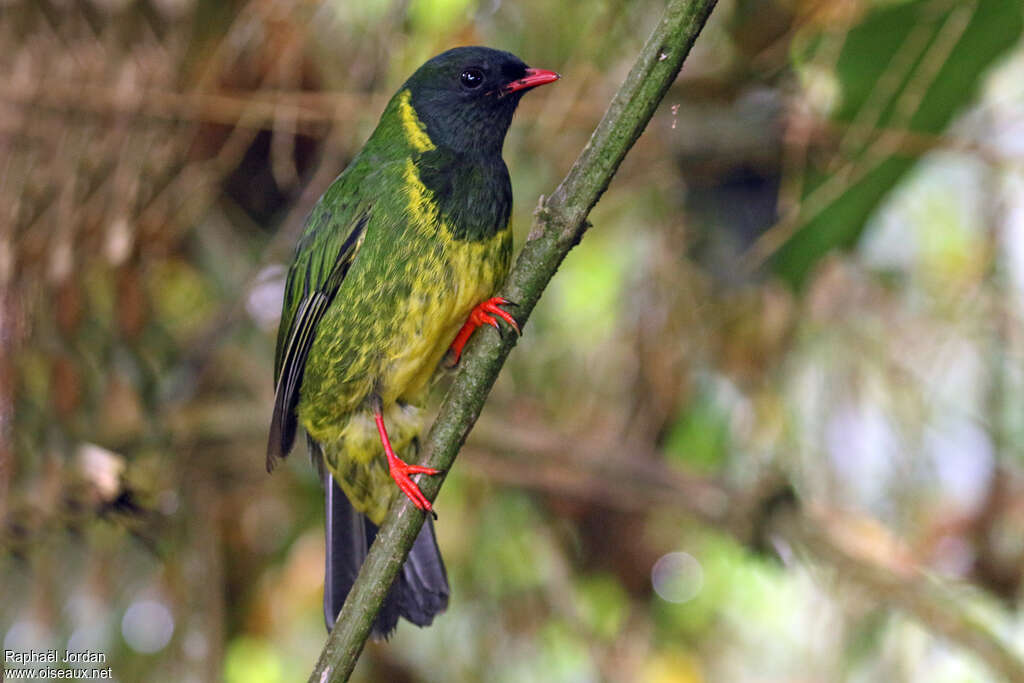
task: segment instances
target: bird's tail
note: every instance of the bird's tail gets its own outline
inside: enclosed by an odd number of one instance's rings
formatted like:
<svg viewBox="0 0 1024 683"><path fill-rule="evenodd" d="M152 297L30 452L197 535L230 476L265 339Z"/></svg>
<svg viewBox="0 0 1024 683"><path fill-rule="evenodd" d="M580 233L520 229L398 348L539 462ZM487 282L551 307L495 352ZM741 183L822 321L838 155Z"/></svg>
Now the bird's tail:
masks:
<svg viewBox="0 0 1024 683"><path fill-rule="evenodd" d="M432 519L428 516L399 574L387 595L371 631L374 638L387 638L395 628L400 616L419 626L428 626L437 614L444 611L448 604L449 590L445 568L435 538ZM331 629L352 586L379 528L353 508L345 495L329 472L325 472L326 522L326 564L324 594L324 609L327 628Z"/></svg>

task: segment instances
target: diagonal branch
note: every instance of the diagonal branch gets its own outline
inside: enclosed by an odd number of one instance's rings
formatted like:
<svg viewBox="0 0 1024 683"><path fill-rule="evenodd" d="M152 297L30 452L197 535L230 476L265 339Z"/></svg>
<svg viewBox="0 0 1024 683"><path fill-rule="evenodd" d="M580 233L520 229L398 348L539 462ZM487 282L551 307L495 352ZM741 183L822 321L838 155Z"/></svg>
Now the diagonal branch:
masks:
<svg viewBox="0 0 1024 683"><path fill-rule="evenodd" d="M500 295L518 303L517 315L523 325L560 264L588 227L587 216L609 184L623 159L645 128L680 69L717 0L670 0L662 17L581 154L554 193L540 204L529 236ZM422 525L425 516L401 495L393 503L309 679L311 683L346 681L350 676L381 604L402 565ZM463 356L461 367L424 442L422 464L448 471L473 425L500 370L515 343L513 336L477 335ZM420 488L429 499L435 499L443 478L439 476L420 481Z"/></svg>

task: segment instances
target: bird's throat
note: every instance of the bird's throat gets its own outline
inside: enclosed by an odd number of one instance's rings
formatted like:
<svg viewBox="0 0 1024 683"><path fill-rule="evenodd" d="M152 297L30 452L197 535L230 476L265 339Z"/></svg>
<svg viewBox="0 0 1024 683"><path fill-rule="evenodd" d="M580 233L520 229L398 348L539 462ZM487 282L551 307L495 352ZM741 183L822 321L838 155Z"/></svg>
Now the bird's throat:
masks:
<svg viewBox="0 0 1024 683"><path fill-rule="evenodd" d="M512 191L508 171L500 155L484 156L458 154L444 148L438 148L415 157L414 162L418 178L436 205L441 219L449 226L454 239L475 241L486 240L508 227L512 206Z"/></svg>

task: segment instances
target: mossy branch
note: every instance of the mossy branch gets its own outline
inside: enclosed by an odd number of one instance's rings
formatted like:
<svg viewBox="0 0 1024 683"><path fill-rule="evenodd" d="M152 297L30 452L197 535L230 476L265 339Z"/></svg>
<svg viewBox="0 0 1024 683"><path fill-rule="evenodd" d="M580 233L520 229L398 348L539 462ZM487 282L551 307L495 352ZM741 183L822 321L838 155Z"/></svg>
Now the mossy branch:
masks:
<svg viewBox="0 0 1024 683"><path fill-rule="evenodd" d="M588 227L587 216L609 184L624 157L642 133L672 83L717 0L672 0L581 154L557 189L539 206L532 229L500 294L518 305L514 312L520 324L524 324L560 264ZM401 567L425 518L405 497L397 497L374 543L309 679L312 683L348 681L384 598ZM423 444L421 463L447 472L482 409L487 396L516 340L513 335L484 334L477 334L462 357L462 365ZM418 483L425 495L433 501L443 481L443 476L422 478Z"/></svg>

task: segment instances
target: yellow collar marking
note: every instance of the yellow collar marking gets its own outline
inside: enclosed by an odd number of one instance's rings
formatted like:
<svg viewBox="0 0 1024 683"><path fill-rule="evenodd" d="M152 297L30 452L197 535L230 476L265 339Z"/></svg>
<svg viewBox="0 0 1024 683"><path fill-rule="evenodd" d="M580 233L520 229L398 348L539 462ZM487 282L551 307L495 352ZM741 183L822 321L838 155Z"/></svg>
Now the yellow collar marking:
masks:
<svg viewBox="0 0 1024 683"><path fill-rule="evenodd" d="M412 159L408 158L406 162L406 167L404 172L405 188L409 199L408 210L414 226L423 233L432 234L437 229L439 221L439 208L433 197L433 193L425 186L420 178L418 171Z"/></svg>
<svg viewBox="0 0 1024 683"><path fill-rule="evenodd" d="M427 133L425 126L419 118L411 104L411 93L407 88L399 96L398 107L400 116L407 140L415 150L422 153L436 148Z"/></svg>

